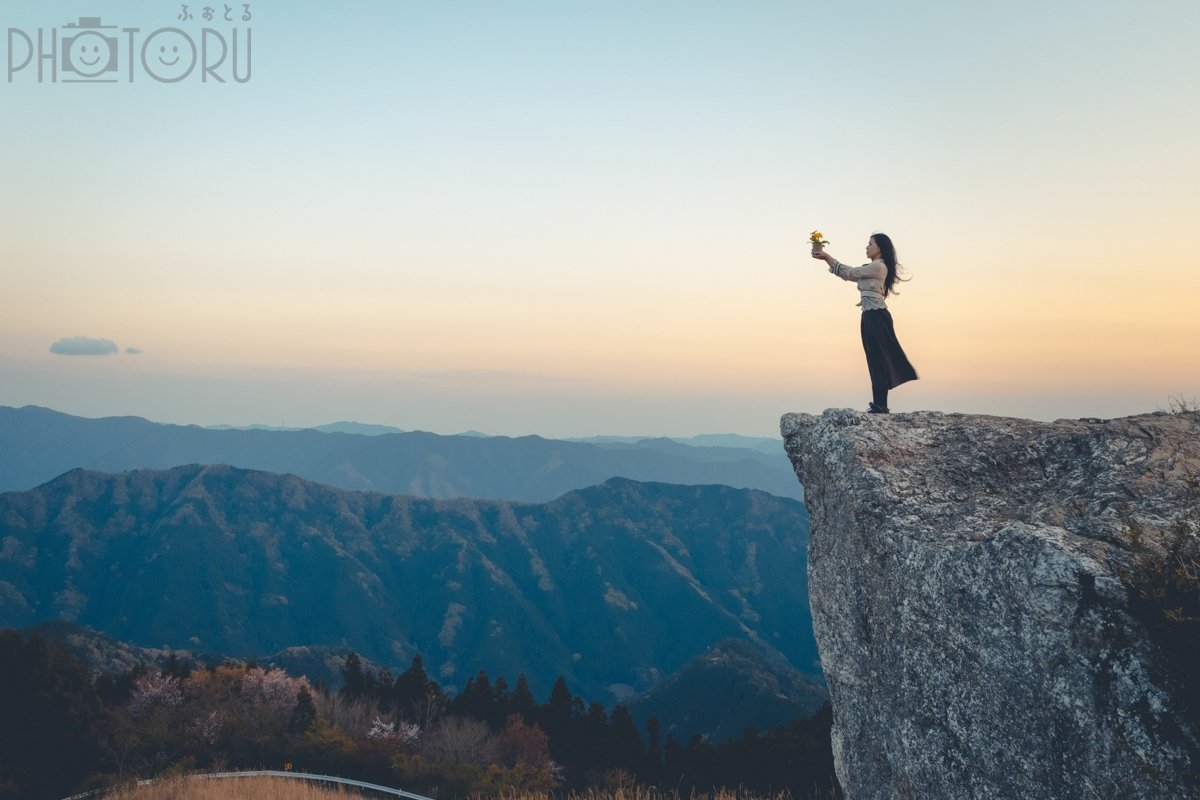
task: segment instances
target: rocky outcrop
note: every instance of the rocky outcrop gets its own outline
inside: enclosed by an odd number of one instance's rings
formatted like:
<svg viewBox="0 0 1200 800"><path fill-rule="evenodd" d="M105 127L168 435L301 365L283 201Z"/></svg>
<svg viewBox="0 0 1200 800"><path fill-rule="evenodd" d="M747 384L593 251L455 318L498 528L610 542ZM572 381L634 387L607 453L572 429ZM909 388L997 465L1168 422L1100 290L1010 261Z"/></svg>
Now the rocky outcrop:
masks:
<svg viewBox="0 0 1200 800"><path fill-rule="evenodd" d="M808 566L814 626L834 710L833 743L839 778L851 800L911 798L1193 798L1200 759L1194 709L1184 701L1199 675L1180 675L1128 584L1137 553L1131 552L1130 530L1140 530L1145 553L1160 553L1182 523L1194 542L1200 453L1200 413L1155 414L1112 420L1061 420L1054 423L930 412L884 416L832 409L819 416L787 413L780 422L788 454L805 489L812 527Z"/></svg>

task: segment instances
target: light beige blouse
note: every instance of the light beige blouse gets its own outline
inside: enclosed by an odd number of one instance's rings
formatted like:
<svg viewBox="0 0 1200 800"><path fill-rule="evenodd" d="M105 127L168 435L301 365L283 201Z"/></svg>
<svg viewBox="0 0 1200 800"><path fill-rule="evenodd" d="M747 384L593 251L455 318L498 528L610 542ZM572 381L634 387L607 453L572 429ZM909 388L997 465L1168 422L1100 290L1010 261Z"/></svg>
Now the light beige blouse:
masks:
<svg viewBox="0 0 1200 800"><path fill-rule="evenodd" d="M830 272L848 281L856 281L860 292L860 301L857 305L864 310L887 309L884 297L884 284L887 274L886 264L881 260L875 260L865 265L857 267L849 267L834 259L829 268Z"/></svg>

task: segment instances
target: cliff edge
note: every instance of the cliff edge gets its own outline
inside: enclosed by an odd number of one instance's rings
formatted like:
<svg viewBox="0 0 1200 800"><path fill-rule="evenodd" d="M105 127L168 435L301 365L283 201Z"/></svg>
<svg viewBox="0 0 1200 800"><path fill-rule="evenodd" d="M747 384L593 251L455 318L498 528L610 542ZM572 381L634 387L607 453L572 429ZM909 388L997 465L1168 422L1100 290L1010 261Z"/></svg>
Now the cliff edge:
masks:
<svg viewBox="0 0 1200 800"><path fill-rule="evenodd" d="M1162 612L1129 588L1146 565L1186 539L1187 553L1195 553L1200 465L1200 413L1159 413L1112 420L1061 420L1052 422L929 412L885 416L830 409L819 416L789 413L780 420L785 447L805 491L812 525L808 567L815 632L833 706L833 746L839 778L850 800L913 798L1195 798L1200 760L1194 700L1200 675L1188 674L1163 638Z"/></svg>

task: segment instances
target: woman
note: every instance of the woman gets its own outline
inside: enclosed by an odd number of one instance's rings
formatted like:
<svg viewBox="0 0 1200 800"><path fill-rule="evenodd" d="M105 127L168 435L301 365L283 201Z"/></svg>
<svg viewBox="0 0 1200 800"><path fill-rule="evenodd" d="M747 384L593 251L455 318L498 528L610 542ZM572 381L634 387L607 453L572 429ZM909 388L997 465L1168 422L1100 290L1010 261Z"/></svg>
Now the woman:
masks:
<svg viewBox="0 0 1200 800"><path fill-rule="evenodd" d="M893 321L885 301L897 279L897 260L894 246L888 235L877 233L869 238L865 252L871 263L858 267L850 267L842 264L818 246L813 246L812 257L827 262L832 273L848 281L856 281L861 295L859 305L862 309L861 335L871 381L873 397L868 410L872 413L888 413L887 396L889 390L906 382L917 379L917 373L908 360L895 335Z"/></svg>

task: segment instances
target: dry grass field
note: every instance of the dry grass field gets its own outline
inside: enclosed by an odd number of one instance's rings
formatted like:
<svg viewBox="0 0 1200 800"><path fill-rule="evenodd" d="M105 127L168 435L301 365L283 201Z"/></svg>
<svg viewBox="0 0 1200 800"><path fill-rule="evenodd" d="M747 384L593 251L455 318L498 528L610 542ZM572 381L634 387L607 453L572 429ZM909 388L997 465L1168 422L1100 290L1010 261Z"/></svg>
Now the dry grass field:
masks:
<svg viewBox="0 0 1200 800"><path fill-rule="evenodd" d="M145 785L120 789L105 795L105 800L329 800L333 798L347 798L382 797L378 794L362 794L330 784L322 784L293 779L263 776L241 778L207 779L181 777Z"/></svg>

